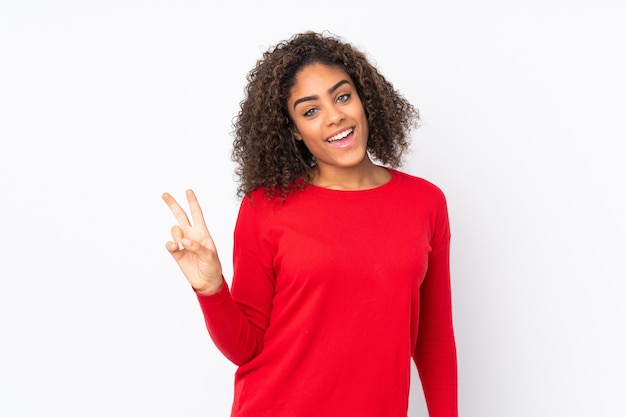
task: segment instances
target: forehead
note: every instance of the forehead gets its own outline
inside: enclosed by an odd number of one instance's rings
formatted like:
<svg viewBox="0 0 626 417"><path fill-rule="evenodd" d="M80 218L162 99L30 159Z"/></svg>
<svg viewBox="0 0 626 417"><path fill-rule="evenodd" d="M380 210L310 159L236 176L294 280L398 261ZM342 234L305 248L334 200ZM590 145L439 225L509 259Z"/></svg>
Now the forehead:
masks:
<svg viewBox="0 0 626 417"><path fill-rule="evenodd" d="M294 85L291 90L291 96L298 94L320 94L337 83L342 80L348 80L351 85L353 84L352 79L342 67L338 66L331 66L317 63L303 67L296 75Z"/></svg>

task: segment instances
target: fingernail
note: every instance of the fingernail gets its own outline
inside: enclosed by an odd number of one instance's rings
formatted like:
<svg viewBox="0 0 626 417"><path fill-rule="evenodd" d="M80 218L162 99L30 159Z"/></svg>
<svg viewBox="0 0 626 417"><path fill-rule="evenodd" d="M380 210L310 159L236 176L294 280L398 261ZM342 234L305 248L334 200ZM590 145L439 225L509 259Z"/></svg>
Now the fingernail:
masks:
<svg viewBox="0 0 626 417"><path fill-rule="evenodd" d="M191 241L187 238L183 238L181 244L182 242L182 245L186 247L191 246Z"/></svg>

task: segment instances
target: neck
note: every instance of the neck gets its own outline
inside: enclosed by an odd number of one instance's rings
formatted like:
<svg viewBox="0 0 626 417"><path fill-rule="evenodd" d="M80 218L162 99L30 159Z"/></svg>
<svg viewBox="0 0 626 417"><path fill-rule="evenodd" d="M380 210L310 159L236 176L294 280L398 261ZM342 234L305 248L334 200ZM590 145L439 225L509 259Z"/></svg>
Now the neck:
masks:
<svg viewBox="0 0 626 417"><path fill-rule="evenodd" d="M331 166L317 166L312 176L311 183L314 185L325 188L339 190L349 190L354 191L375 188L384 184L390 180L391 176L388 170L380 166L374 164L369 158L365 158L359 165L350 168Z"/></svg>

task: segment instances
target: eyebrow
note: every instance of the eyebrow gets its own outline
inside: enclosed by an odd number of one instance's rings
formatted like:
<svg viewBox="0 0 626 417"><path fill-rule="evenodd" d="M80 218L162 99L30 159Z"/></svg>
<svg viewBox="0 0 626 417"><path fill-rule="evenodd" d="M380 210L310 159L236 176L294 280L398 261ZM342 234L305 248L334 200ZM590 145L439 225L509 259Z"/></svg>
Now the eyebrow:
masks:
<svg viewBox="0 0 626 417"><path fill-rule="evenodd" d="M294 102L293 106L294 110L296 106L302 102L314 100L319 99L319 96L315 95L313 96L308 96L298 99ZM344 79L340 81L330 88L328 89L328 93L331 94L340 87L340 86L344 84L349 83L349 81Z"/></svg>

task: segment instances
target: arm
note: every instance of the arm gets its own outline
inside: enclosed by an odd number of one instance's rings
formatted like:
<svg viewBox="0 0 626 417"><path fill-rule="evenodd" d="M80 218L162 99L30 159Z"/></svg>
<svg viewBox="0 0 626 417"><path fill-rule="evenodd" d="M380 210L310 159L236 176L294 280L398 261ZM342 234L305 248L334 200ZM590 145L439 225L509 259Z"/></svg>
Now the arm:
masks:
<svg viewBox="0 0 626 417"><path fill-rule="evenodd" d="M215 344L225 356L235 364L240 365L250 360L261 350L264 330L267 325L273 292L264 291L260 288L255 288L255 279L248 280L243 287L248 289L243 291L245 296L246 291L254 295L250 301L236 302L222 275L221 266L215 246L206 226L199 204L193 192L188 189L187 196L193 221L192 225L185 212L170 194L165 193L163 197L180 224L172 228L172 240L165 245L196 293L202 309L208 330ZM245 215L240 214L236 235L235 253L240 246L245 252L250 245L239 245L237 236L251 234L255 236L254 232L238 225L245 222ZM235 270L245 276L257 277L258 270L250 268L242 272L235 261ZM251 259L250 263L254 264L255 257L247 255L243 259ZM255 312L255 307L261 308L261 312Z"/></svg>
<svg viewBox="0 0 626 417"><path fill-rule="evenodd" d="M232 287L225 286L220 293L209 297L198 295L208 330L216 346L235 364L242 365L256 356L263 347L264 335L269 323L275 289L275 282L273 264L273 248L267 238L268 233L264 227L270 223L263 216L263 210L257 210L262 206L264 196L256 196L254 209L248 197L244 198L240 206L234 234L233 267Z"/></svg>
<svg viewBox="0 0 626 417"><path fill-rule="evenodd" d="M447 211L444 200L443 206L436 215L434 232L431 241L431 251L427 274L420 288L420 305L418 338L413 357L419 372L430 417L458 417L457 370L457 360L452 318L450 275L449 261L450 241L450 232Z"/></svg>

